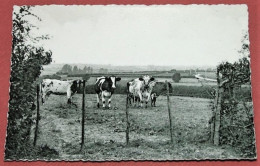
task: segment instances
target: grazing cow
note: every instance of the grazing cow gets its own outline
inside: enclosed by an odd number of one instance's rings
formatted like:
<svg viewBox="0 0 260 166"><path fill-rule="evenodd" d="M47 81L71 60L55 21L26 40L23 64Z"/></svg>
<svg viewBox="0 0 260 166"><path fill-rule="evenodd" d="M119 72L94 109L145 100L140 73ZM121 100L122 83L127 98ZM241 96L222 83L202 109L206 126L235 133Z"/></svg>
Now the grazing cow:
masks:
<svg viewBox="0 0 260 166"><path fill-rule="evenodd" d="M167 94L167 90L166 83L162 82L157 82L153 88L152 92L151 93L151 105L152 107L156 107L156 99L161 95L165 95ZM171 94L172 90L172 86L171 83L168 82L169 91Z"/></svg>
<svg viewBox="0 0 260 166"><path fill-rule="evenodd" d="M80 86L82 82L81 80L74 80L64 81L53 79L44 79L41 84L42 98L42 103L44 103L46 99L46 96L48 96L51 94L67 94L67 99L68 99L67 103L70 104L72 103L72 96L77 93L80 89Z"/></svg>
<svg viewBox="0 0 260 166"><path fill-rule="evenodd" d="M98 77L96 80L95 87L95 91L97 95L97 107L99 108L100 105L99 104L100 100L102 100L103 106L104 109L106 106L106 100L108 100L108 104L109 110L111 107L111 98L113 94L115 89L116 89L116 82L121 80L121 78L119 77L111 76L107 77L103 76L102 77Z"/></svg>
<svg viewBox="0 0 260 166"><path fill-rule="evenodd" d="M157 83L154 80L154 78L147 75L142 76L144 77L137 78L127 83L127 89L128 95L130 100L131 96L133 97L133 103L134 101L136 106L137 101L140 99L141 104L141 108L143 105L144 99L146 103L146 107L147 109L147 104L150 98L151 92L153 88L153 86ZM139 99L138 98L139 96Z"/></svg>

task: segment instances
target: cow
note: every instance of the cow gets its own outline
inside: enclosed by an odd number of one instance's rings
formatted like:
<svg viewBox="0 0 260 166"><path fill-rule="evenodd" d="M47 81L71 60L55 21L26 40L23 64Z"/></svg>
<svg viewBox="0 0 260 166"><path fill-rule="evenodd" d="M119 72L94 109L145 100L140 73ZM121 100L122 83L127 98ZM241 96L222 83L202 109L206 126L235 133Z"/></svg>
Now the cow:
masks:
<svg viewBox="0 0 260 166"><path fill-rule="evenodd" d="M67 94L67 102L68 104L72 104L72 96L77 93L80 89L80 86L82 82L82 80L72 80L64 81L53 79L43 79L41 84L42 102L43 103L45 103L46 97L47 96L48 96L51 94Z"/></svg>
<svg viewBox="0 0 260 166"><path fill-rule="evenodd" d="M113 94L115 89L116 89L116 82L120 81L121 79L120 77L112 76L107 76L109 77L101 76L103 77L98 77L96 80L94 87L97 97L97 106L99 109L100 105L100 100L101 100L103 105L103 109L107 108L106 107L106 102L108 99L108 108L111 109L111 98Z"/></svg>
<svg viewBox="0 0 260 166"><path fill-rule="evenodd" d="M166 95L167 91L166 83L162 82L157 82L153 88L153 89L151 93L151 105L152 107L156 107L156 99L161 95ZM168 82L169 91L171 94L172 90L172 86L171 83Z"/></svg>
<svg viewBox="0 0 260 166"><path fill-rule="evenodd" d="M137 101L140 99L141 107L143 107L143 103L145 99L146 106L145 106L147 109L147 104L150 99L151 92L153 88L153 87L156 83L154 78L149 76L150 75L144 75L143 77L137 78L127 83L127 90L129 98L131 98L132 95L133 97L133 103L134 101L136 106ZM135 99L137 98L138 100ZM139 99L138 98L139 96Z"/></svg>

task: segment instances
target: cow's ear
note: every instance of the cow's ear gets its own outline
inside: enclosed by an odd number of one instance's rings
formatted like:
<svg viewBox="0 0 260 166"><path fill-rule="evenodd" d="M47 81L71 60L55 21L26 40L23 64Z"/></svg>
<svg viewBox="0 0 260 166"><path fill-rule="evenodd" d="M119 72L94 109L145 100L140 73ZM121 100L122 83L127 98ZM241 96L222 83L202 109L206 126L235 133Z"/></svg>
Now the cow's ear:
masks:
<svg viewBox="0 0 260 166"><path fill-rule="evenodd" d="M116 81L120 81L121 79L122 78L118 77L117 76Z"/></svg>
<svg viewBox="0 0 260 166"><path fill-rule="evenodd" d="M152 78L149 79L152 81L154 81L155 80L153 76Z"/></svg>
<svg viewBox="0 0 260 166"><path fill-rule="evenodd" d="M141 81L145 80L141 77L138 79Z"/></svg>

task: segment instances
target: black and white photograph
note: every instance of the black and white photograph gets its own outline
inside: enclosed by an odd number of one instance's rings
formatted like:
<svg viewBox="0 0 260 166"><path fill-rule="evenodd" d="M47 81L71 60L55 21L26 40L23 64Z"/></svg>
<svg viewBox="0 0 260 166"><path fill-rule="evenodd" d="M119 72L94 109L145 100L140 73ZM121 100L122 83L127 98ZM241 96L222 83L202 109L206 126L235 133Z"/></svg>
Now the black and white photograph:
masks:
<svg viewBox="0 0 260 166"><path fill-rule="evenodd" d="M248 24L248 5L195 5L64 5L14 6L12 17L12 42L8 121L5 148L5 161L33 161L37 160L52 161L130 161L217 160L253 160L257 159L256 152L253 105L251 87L250 51L250 40Z"/></svg>

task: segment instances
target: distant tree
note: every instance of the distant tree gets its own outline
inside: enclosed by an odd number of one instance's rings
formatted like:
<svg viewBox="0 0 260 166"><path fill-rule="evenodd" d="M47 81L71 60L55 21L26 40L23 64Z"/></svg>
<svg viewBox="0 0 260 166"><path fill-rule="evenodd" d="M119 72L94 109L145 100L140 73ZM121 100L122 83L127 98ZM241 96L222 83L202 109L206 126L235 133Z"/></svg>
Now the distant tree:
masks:
<svg viewBox="0 0 260 166"><path fill-rule="evenodd" d="M83 69L83 73L87 73L87 67L86 65Z"/></svg>
<svg viewBox="0 0 260 166"><path fill-rule="evenodd" d="M93 73L93 68L91 67L87 67L87 73L91 73L89 74Z"/></svg>
<svg viewBox="0 0 260 166"><path fill-rule="evenodd" d="M65 64L59 72L60 73L68 73L68 74L72 73L72 66L71 66L67 64Z"/></svg>
<svg viewBox="0 0 260 166"><path fill-rule="evenodd" d="M108 69L100 68L99 71L99 73L107 73L108 71Z"/></svg>
<svg viewBox="0 0 260 166"><path fill-rule="evenodd" d="M78 74L78 70L79 71L77 66L74 66L73 69L72 73L74 74Z"/></svg>
<svg viewBox="0 0 260 166"><path fill-rule="evenodd" d="M72 72L72 66L69 65L67 73L71 74Z"/></svg>
<svg viewBox="0 0 260 166"><path fill-rule="evenodd" d="M90 66L89 73L93 73L93 68L91 67Z"/></svg>
<svg viewBox="0 0 260 166"><path fill-rule="evenodd" d="M172 80L177 83L181 80L181 74L179 73L174 73L172 77Z"/></svg>
<svg viewBox="0 0 260 166"><path fill-rule="evenodd" d="M178 70L175 69L171 69L170 72L176 72Z"/></svg>
<svg viewBox="0 0 260 166"><path fill-rule="evenodd" d="M83 70L79 68L78 71L77 75L78 74L84 74Z"/></svg>

